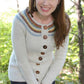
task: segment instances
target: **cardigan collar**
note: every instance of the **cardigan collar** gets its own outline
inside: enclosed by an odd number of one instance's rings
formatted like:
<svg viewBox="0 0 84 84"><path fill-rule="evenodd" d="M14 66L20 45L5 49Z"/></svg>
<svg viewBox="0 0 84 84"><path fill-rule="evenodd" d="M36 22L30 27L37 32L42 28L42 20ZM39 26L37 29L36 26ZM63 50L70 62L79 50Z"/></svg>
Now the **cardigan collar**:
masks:
<svg viewBox="0 0 84 84"><path fill-rule="evenodd" d="M34 19L32 17L28 12L28 9L24 10L24 11L19 13L19 14L23 19L25 22L30 28L30 29L34 31L34 32L41 33L41 28L46 26L48 30L49 34L50 33L55 31L55 27L53 23L54 22L49 23L48 25L44 25L39 23Z"/></svg>
<svg viewBox="0 0 84 84"><path fill-rule="evenodd" d="M54 25L53 26L53 21L50 23L46 25L47 24L42 24L36 21L28 12L28 7L25 12L30 21L34 24L34 26L42 28L40 27L43 26L47 26L47 28L53 27Z"/></svg>

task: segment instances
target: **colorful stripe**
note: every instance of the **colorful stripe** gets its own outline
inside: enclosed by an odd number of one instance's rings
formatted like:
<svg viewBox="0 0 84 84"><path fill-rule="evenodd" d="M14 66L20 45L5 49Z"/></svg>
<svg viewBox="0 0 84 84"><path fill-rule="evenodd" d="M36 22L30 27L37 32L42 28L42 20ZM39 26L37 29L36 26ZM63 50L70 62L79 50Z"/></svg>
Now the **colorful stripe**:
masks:
<svg viewBox="0 0 84 84"><path fill-rule="evenodd" d="M36 36L41 36L41 33L37 33L33 31L31 31L31 30L28 26L23 19L24 18L22 18L18 15L16 15L16 17L25 27L30 34Z"/></svg>
<svg viewBox="0 0 84 84"><path fill-rule="evenodd" d="M23 14L20 13L20 15L24 20L31 30L38 33L41 33L41 30L39 30L32 26L31 25L28 21Z"/></svg>
<svg viewBox="0 0 84 84"><path fill-rule="evenodd" d="M26 14L31 23L35 25L33 26L38 26L36 27L41 28L41 25L36 24L32 19L26 10Z"/></svg>
<svg viewBox="0 0 84 84"><path fill-rule="evenodd" d="M34 22L30 15L29 15L27 10L25 11L19 13L19 14L21 17L25 22L29 29L30 28L33 32L40 33L41 33L41 25L38 24ZM47 27L48 29L48 31L49 33L53 33L55 30L55 28L53 24L52 24Z"/></svg>
<svg viewBox="0 0 84 84"><path fill-rule="evenodd" d="M48 33L51 33L55 31L55 27L51 27L53 28L49 29Z"/></svg>

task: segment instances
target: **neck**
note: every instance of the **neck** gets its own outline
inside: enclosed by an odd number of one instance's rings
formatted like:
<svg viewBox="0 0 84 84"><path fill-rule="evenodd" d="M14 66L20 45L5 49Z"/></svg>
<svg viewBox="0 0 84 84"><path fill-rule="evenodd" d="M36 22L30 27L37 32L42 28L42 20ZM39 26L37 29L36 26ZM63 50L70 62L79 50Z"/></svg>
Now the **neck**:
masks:
<svg viewBox="0 0 84 84"><path fill-rule="evenodd" d="M47 16L43 16L41 15L37 12L36 11L33 15L35 20L40 23L43 24L48 24L53 21L53 19L52 15Z"/></svg>

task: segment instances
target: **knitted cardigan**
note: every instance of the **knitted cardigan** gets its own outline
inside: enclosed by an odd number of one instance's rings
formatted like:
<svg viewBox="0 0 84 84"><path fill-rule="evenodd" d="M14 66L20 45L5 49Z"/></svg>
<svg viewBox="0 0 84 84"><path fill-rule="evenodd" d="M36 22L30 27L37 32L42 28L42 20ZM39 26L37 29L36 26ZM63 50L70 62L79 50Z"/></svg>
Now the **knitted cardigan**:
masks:
<svg viewBox="0 0 84 84"><path fill-rule="evenodd" d="M55 27L51 21L51 23L46 25L47 24L41 24L36 21L31 16L28 12L27 10L23 10L23 11L17 14L16 15L13 21L12 31L11 35L12 39L13 51L10 58L8 70L8 75L10 80L12 81L27 82L27 84L41 84L42 81L42 84L52 84L52 83L56 78L59 74L64 64L66 57L67 50L68 48L69 36L67 36L64 43L63 42L63 47L60 47L58 50L56 46L55 47L54 35L55 31Z"/></svg>

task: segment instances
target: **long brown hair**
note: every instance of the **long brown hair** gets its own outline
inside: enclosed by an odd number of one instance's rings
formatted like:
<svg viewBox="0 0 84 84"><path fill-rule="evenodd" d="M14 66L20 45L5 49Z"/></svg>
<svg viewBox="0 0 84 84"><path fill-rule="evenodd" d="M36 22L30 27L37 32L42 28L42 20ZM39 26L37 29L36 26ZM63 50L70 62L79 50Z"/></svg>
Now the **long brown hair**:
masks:
<svg viewBox="0 0 84 84"><path fill-rule="evenodd" d="M56 31L54 37L57 48L59 48L61 45L62 47L62 45L65 40L65 39L69 32L70 26L70 20L67 14L65 13L64 8L64 0L60 0L60 2L55 10L52 14L52 15L54 19L54 23ZM35 4L35 0L29 0L29 11L32 16L32 13L36 11L37 11Z"/></svg>

